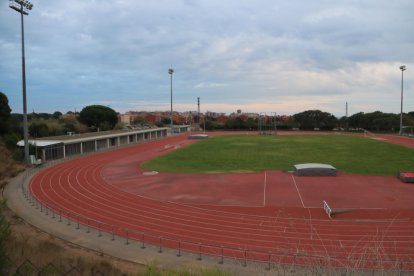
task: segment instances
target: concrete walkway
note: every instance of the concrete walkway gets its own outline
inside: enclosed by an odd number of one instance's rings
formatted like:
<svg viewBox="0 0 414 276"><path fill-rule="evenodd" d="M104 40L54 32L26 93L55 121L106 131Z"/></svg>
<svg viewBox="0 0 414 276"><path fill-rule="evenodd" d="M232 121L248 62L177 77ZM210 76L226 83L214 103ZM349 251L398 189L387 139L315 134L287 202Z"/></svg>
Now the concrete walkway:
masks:
<svg viewBox="0 0 414 276"><path fill-rule="evenodd" d="M193 254L182 252L178 258L178 250L173 250L156 246L146 244L144 249L140 241L131 241L117 236L113 237L110 233L99 232L95 229L89 229L84 225L80 225L75 221L69 221L65 218L37 206L24 196L22 188L22 183L26 188L28 183L23 183L24 179L24 172L11 181L6 187L4 191L4 196L7 200L7 205L15 214L23 219L30 224L58 238L79 246L107 255L141 264L146 264L154 262L161 268L172 268L185 267L191 269L207 268L212 269L220 269L228 272L234 275L272 275L280 273L288 273L289 269L274 264L269 272L267 269L269 264L263 264L240 261L225 259L223 264L219 264L221 257L217 257L201 256L201 261L199 254Z"/></svg>

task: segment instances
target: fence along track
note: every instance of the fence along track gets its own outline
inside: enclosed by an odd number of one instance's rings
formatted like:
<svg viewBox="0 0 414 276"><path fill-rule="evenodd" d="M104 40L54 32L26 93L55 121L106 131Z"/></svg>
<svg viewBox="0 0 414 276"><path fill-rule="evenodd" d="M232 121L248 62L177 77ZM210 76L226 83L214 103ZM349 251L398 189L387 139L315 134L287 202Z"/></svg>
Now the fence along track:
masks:
<svg viewBox="0 0 414 276"><path fill-rule="evenodd" d="M248 250L243 248L231 247L226 247L215 244L209 244L197 243L190 241L176 239L169 237L153 235L149 233L130 230L112 225L83 216L75 214L69 211L53 206L46 205L33 196L27 188L28 183L31 177L38 172L41 168L33 168L24 172L21 182L20 187L27 201L35 208L46 215L50 216L58 222L64 223L77 229L84 228L87 233L94 231L98 236L102 236L103 232L109 235L111 240L117 239L121 239L125 240L125 245L129 244L133 241L139 245L137 250L151 247L156 249L160 254L167 249L175 249L177 257L181 257L184 252L188 253L198 260L202 260L206 257L214 258L220 264L230 261L243 266L259 264L266 270L270 270L283 266L303 268L310 268L315 266L338 269L344 269L344 267L355 268L352 264L358 264L357 269L368 269L373 266L375 271L392 270L397 270L401 272L407 271L412 271L414 267L414 261L410 260L365 258L360 258L362 256L332 257L321 254L307 254L302 252L290 253L280 253ZM49 163L48 166L52 166L59 162L54 163Z"/></svg>
<svg viewBox="0 0 414 276"><path fill-rule="evenodd" d="M348 267L351 269L372 269L380 271L385 269L403 271L401 272L414 270L414 261L410 260L373 258L363 258L360 256L353 256L333 257L322 254L312 254L301 252L292 253L255 251L242 248L230 247L226 247L215 244L209 244L197 243L190 241L174 239L170 237L151 235L150 233L134 231L107 224L103 222L91 219L87 217L75 214L70 211L53 206L46 205L40 201L31 193L27 187L31 177L43 168L52 166L73 159L80 157L75 156L62 160L58 160L46 163L42 167L32 168L24 172L20 185L23 194L30 204L41 212L54 218L59 222L65 222L69 225L76 225L76 229L80 229L81 224L86 229L87 234L94 230L100 236L104 233L110 234L112 241L116 238L125 239L126 246L132 241L141 244L140 248L144 249L151 245L157 248L159 253L163 252L165 248L175 249L179 258L185 252L195 255L198 260L202 260L205 255L217 259L219 264L223 264L225 260L235 262L244 266L248 264L259 264L263 267L268 270L280 265L304 267L311 268L309 267L319 266L342 269ZM90 155L98 153L95 152Z"/></svg>

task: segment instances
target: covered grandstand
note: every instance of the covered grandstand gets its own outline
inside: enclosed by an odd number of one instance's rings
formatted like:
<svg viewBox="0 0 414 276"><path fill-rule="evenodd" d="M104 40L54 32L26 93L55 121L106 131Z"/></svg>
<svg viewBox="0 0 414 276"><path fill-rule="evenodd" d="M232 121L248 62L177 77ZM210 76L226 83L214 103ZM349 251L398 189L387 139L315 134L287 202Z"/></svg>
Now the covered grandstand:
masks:
<svg viewBox="0 0 414 276"><path fill-rule="evenodd" d="M60 136L47 137L35 139L29 139L29 144L35 148L36 157L42 159L43 162L64 158L75 155L89 153L132 144L159 139L167 136L170 132L170 128L156 128L124 130L119 130L96 132L84 133L80 134L68 133L68 135ZM189 126L185 125L180 126L174 126L174 133L183 133L189 131ZM22 140L17 143L17 145L23 147L25 142Z"/></svg>

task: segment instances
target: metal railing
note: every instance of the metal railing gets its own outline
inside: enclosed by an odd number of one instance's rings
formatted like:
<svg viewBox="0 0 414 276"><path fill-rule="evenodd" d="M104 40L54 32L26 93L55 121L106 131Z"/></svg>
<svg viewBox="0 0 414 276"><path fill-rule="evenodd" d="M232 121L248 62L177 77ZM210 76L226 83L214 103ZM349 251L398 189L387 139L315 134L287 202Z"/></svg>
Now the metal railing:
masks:
<svg viewBox="0 0 414 276"><path fill-rule="evenodd" d="M21 188L24 196L30 204L41 212L51 217L61 223L65 223L76 227L76 229L84 228L87 233L95 232L100 237L105 233L109 236L111 240L120 239L125 240L125 245L129 244L133 241L138 244L141 249L145 249L150 245L155 248L160 254L166 249L175 250L177 258L181 256L183 252L190 253L196 256L197 260L201 260L206 256L212 257L218 260L218 264L223 264L225 260L237 262L244 266L250 263L262 264L266 270L270 270L276 266L285 265L289 266L310 267L314 266L338 269L369 270L381 271L385 270L414 271L414 260L378 258L368 258L356 255L350 256L330 256L318 254L312 254L305 252L278 252L253 250L244 248L224 246L217 244L200 243L188 240L178 239L172 237L156 235L146 232L124 228L113 225L81 215L72 212L55 205L46 204L34 196L28 188L28 183L32 176L38 172L41 168L33 168L24 172L21 183ZM49 162L46 166L52 166L58 163Z"/></svg>

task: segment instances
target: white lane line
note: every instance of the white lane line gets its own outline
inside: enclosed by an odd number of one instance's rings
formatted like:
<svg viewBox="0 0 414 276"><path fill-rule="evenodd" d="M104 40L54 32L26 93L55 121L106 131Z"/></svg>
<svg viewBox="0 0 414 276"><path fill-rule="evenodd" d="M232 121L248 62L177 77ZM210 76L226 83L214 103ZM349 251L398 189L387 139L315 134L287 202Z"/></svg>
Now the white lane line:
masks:
<svg viewBox="0 0 414 276"><path fill-rule="evenodd" d="M302 198L298 188L297 185L297 184L293 175L292 173L292 178L296 189L298 194L303 207L303 208L307 208L305 206Z"/></svg>

